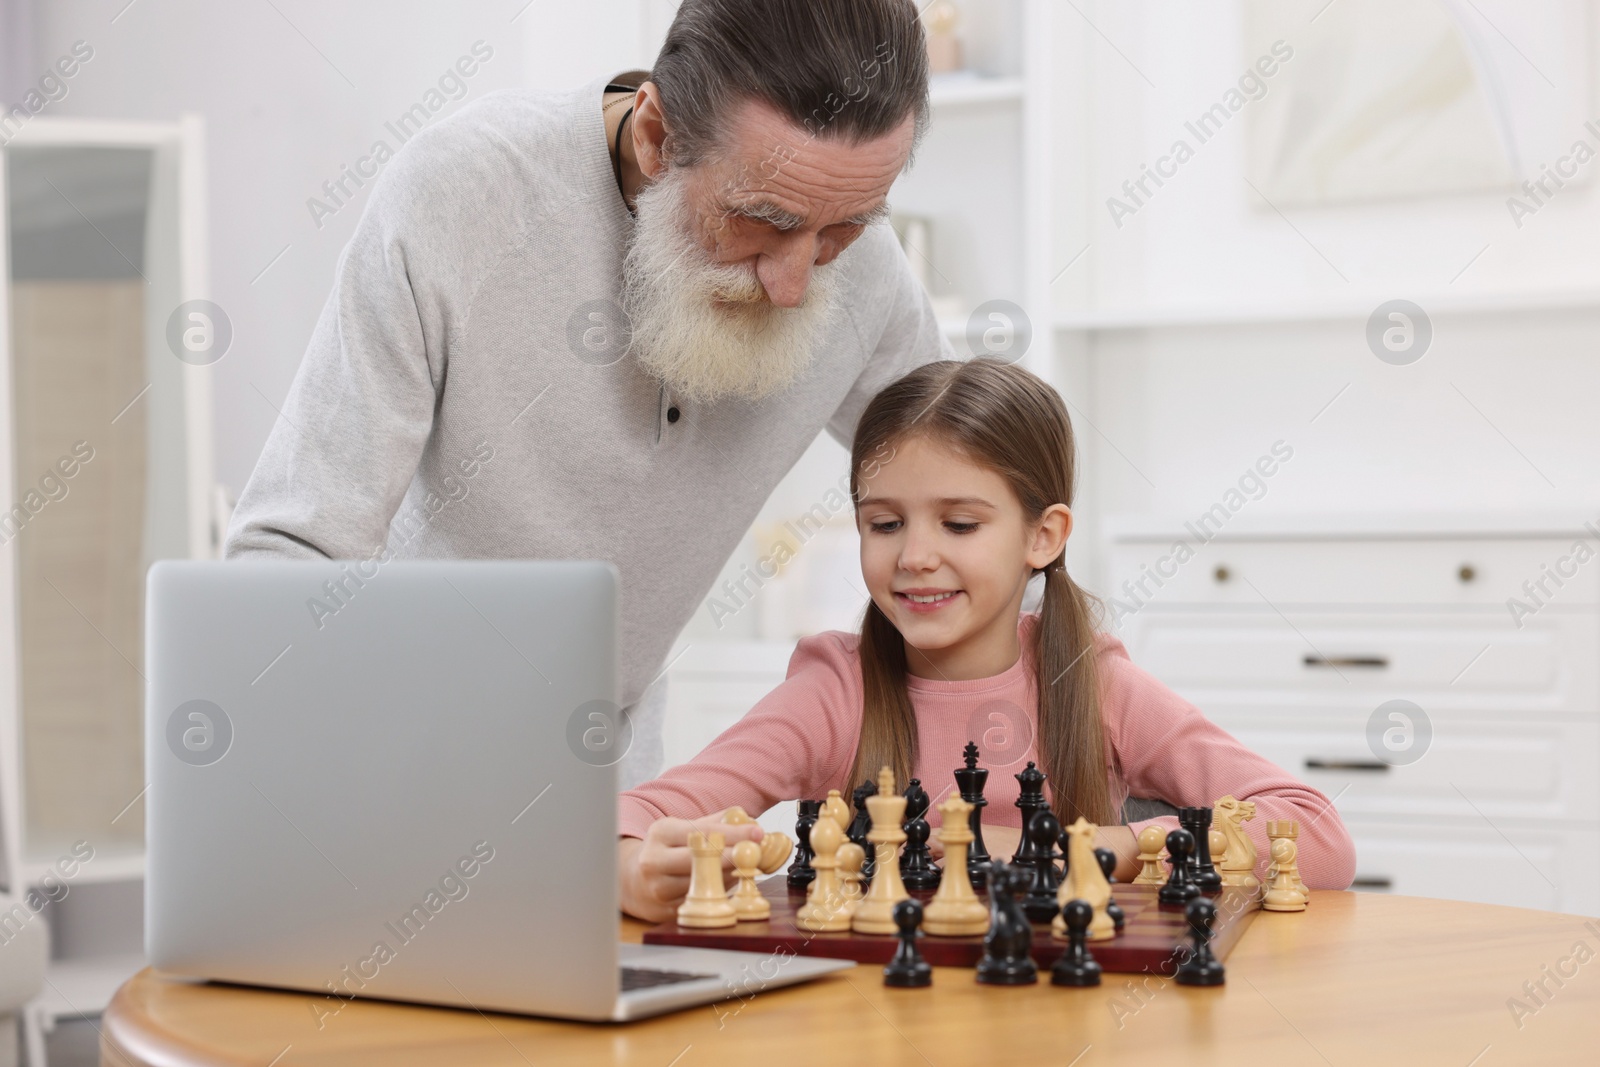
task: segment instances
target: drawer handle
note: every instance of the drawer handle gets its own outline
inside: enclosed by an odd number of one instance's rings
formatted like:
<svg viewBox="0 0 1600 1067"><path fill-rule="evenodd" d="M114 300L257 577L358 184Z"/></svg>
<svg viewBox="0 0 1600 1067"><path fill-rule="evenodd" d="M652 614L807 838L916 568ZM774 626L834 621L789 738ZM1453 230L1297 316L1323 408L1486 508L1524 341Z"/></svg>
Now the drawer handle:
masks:
<svg viewBox="0 0 1600 1067"><path fill-rule="evenodd" d="M1476 569L1470 564L1462 564L1458 569L1458 578L1463 583L1469 583L1475 580L1476 576Z"/></svg>
<svg viewBox="0 0 1600 1067"><path fill-rule="evenodd" d="M1389 659L1384 656L1325 656L1307 654L1303 660L1304 666L1311 668L1327 667L1336 669L1342 667L1383 669L1389 667Z"/></svg>
<svg viewBox="0 0 1600 1067"><path fill-rule="evenodd" d="M1306 770L1354 771L1388 772L1391 768L1390 764L1374 760L1346 760L1308 758L1303 762Z"/></svg>
<svg viewBox="0 0 1600 1067"><path fill-rule="evenodd" d="M1386 876L1356 876L1349 885L1351 889L1381 890L1386 891L1393 888L1393 880Z"/></svg>

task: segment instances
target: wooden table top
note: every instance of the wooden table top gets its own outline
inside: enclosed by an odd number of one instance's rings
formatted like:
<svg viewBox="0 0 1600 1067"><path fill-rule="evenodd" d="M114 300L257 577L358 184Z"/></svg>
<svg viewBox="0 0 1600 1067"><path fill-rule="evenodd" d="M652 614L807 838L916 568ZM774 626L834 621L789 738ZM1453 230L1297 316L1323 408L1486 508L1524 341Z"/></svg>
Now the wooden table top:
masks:
<svg viewBox="0 0 1600 1067"><path fill-rule="evenodd" d="M1259 914L1227 960L1227 985L1216 989L1188 989L1155 977L1109 974L1099 989L983 987L968 969L937 968L931 990L888 990L876 966L864 966L806 984L626 1025L572 1023L371 1001L353 1001L318 1031L311 995L180 982L144 970L124 985L103 1016L102 1064L165 1067L212 1064L300 1067L344 1065L616 1063L660 1067L868 1064L970 1065L1135 1063L1200 1065L1437 1064L1453 1067L1570 1063L1594 1053L1600 1030L1600 920L1546 912L1410 897L1318 891L1304 914ZM623 920L623 939L639 941L644 925Z"/></svg>

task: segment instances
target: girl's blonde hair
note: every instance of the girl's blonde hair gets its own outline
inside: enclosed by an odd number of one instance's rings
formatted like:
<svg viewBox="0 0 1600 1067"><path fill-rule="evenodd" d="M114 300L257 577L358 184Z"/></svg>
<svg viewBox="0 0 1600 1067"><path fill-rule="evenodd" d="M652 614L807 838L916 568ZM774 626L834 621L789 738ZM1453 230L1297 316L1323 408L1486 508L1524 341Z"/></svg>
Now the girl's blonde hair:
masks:
<svg viewBox="0 0 1600 1067"><path fill-rule="evenodd" d="M1052 503L1072 504L1075 486L1075 450L1068 412L1056 389L1022 367L985 358L931 362L890 384L873 398L859 419L852 450L851 493L859 511L862 478L892 460L892 449L913 438L951 449L1003 476L1021 503L1027 523L1036 523ZM1067 576L1063 553L1043 568L1045 586L1039 621L1031 637L1038 691L1035 748L1040 769L1049 776L1053 811L1065 826L1080 816L1099 826L1117 822L1108 787L1094 650L1096 602ZM912 775L917 753L916 720L906 685L905 639L874 602L869 602L861 625L860 656L864 694L861 734L849 782L860 781L888 764L902 784Z"/></svg>

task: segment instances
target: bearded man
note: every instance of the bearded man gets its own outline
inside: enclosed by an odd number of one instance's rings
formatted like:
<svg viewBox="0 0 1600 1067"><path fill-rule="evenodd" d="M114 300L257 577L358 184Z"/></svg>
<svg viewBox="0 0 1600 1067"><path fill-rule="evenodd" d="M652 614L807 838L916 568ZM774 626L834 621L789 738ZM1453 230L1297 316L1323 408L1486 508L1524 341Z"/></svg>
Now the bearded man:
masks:
<svg viewBox="0 0 1600 1067"><path fill-rule="evenodd" d="M878 389L922 363L954 356L886 221L888 193L928 125L926 49L913 0L683 0L653 69L599 79L570 92L498 91L417 134L386 168L372 190L281 414L234 514L225 555L348 559L360 577L392 558L609 559L622 575L618 688L634 735L620 775L624 788L658 773L666 654L775 486L823 429L848 449L859 413ZM341 609L340 589L323 610Z"/></svg>

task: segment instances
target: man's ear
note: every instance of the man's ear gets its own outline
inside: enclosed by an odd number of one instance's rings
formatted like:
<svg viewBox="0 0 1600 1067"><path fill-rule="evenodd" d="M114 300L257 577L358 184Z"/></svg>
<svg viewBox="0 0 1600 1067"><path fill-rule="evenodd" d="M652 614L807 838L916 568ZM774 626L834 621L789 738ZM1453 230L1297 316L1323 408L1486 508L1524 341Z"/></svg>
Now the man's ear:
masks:
<svg viewBox="0 0 1600 1067"><path fill-rule="evenodd" d="M636 161L645 180L654 180L666 167L664 148L667 131L659 88L652 81L646 81L639 87L634 105L634 112L629 121L630 133L634 147Z"/></svg>

